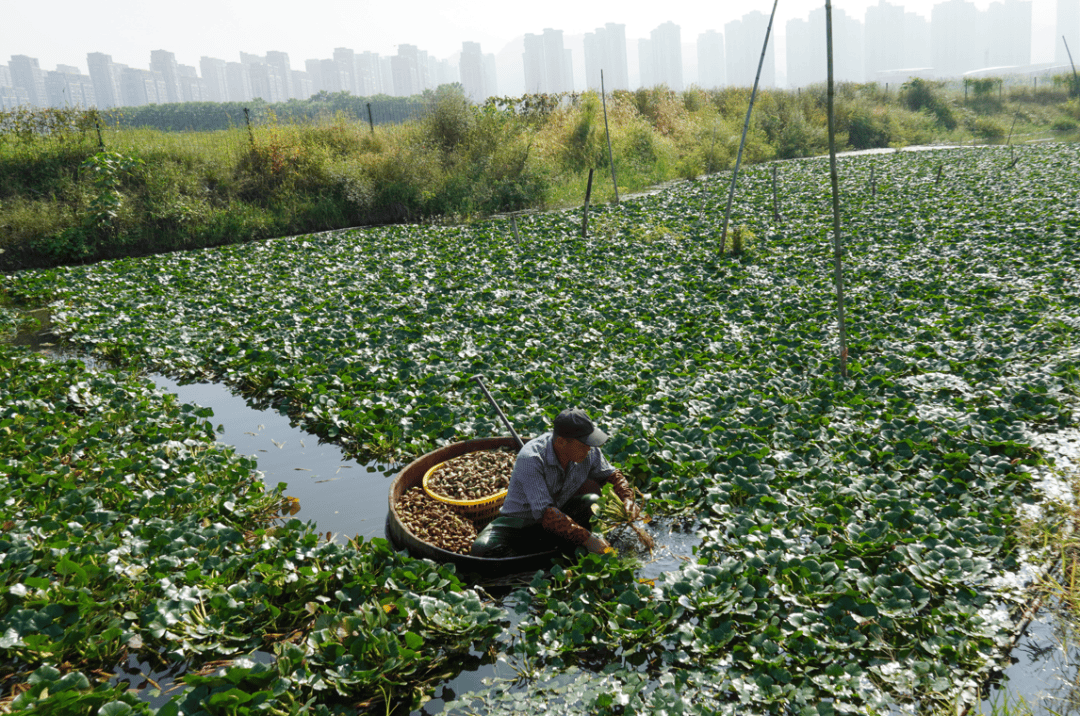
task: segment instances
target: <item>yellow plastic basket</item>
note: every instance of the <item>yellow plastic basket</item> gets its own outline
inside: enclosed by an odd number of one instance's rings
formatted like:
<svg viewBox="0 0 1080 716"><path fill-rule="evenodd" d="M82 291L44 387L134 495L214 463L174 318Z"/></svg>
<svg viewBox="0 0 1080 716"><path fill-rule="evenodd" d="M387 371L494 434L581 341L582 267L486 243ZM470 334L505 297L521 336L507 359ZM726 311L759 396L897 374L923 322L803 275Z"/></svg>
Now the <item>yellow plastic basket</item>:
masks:
<svg viewBox="0 0 1080 716"><path fill-rule="evenodd" d="M489 522L496 517L507 495L506 489L487 497L475 500L455 500L439 494L429 487L429 479L446 463L438 463L427 471L424 475L422 485L426 494L436 501L446 504L458 514L476 523L484 523Z"/></svg>

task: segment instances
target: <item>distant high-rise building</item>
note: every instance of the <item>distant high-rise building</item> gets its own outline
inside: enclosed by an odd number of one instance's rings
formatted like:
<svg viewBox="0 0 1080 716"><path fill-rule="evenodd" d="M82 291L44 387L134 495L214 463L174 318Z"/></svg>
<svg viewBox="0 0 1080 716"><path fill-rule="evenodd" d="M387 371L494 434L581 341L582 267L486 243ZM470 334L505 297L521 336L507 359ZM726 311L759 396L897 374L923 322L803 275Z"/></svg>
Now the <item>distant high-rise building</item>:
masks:
<svg viewBox="0 0 1080 716"><path fill-rule="evenodd" d="M181 97L183 102L202 102L211 101L208 89L205 83L199 76L195 67L181 64L177 64L177 72L181 88Z"/></svg>
<svg viewBox="0 0 1080 716"><path fill-rule="evenodd" d="M729 86L753 87L765 37L769 24L769 16L759 11L753 11L746 14L740 19L724 24L724 34L726 41L727 75ZM775 86L775 34L770 35L760 79L760 86L767 87Z"/></svg>
<svg viewBox="0 0 1080 716"><path fill-rule="evenodd" d="M638 46L639 83L641 88L652 88L660 83L656 75L656 64L654 60L651 40L647 38L639 38Z"/></svg>
<svg viewBox="0 0 1080 716"><path fill-rule="evenodd" d="M291 84L295 99L303 100L307 100L315 93L311 79L307 72L303 71L294 70L291 72L292 80Z"/></svg>
<svg viewBox="0 0 1080 716"><path fill-rule="evenodd" d="M134 107L152 104L165 104L168 100L168 91L163 73L127 67L123 67L121 79L123 106Z"/></svg>
<svg viewBox="0 0 1080 716"><path fill-rule="evenodd" d="M601 70L603 74L603 84L606 91L621 89L629 89L629 78L625 31L625 24L608 23L602 28L598 28L592 33L586 33L584 50L585 54L586 84L589 89L600 90L600 79Z"/></svg>
<svg viewBox="0 0 1080 716"><path fill-rule="evenodd" d="M344 71L334 59L325 59L320 62L321 67L320 78L322 85L321 90L332 94L340 92L347 91L348 82L348 78Z"/></svg>
<svg viewBox="0 0 1080 716"><path fill-rule="evenodd" d="M426 52L424 62L421 61L421 52L416 46L407 44L399 44L397 55L390 57L393 76L393 87L395 96L407 97L419 94L424 90L424 78L426 74Z"/></svg>
<svg viewBox="0 0 1080 716"><path fill-rule="evenodd" d="M932 65L931 34L930 24L927 19L914 12L905 12L903 28L904 64L906 68L928 68Z"/></svg>
<svg viewBox="0 0 1080 716"><path fill-rule="evenodd" d="M200 69L205 90L209 101L218 102L228 101L228 96L226 74L226 61L205 56L200 58Z"/></svg>
<svg viewBox="0 0 1080 716"><path fill-rule="evenodd" d="M390 56L378 57L380 74L382 79L380 93L386 95L390 96L394 94L393 73L391 60Z"/></svg>
<svg viewBox="0 0 1080 716"><path fill-rule="evenodd" d="M825 9L821 6L811 11L806 22L789 21L787 28L787 66L789 86L798 87L826 81L828 71ZM833 8L832 19L833 45L833 71L835 80L861 82L865 73L863 52L864 32L862 23L849 16L840 8Z"/></svg>
<svg viewBox="0 0 1080 716"><path fill-rule="evenodd" d="M45 72L45 83L48 105L52 107L75 107L88 108L96 106L96 102L93 84L90 76L81 74L80 68L64 65L57 65L57 72Z"/></svg>
<svg viewBox="0 0 1080 716"><path fill-rule="evenodd" d="M356 78L356 58L354 50L347 48L335 48L333 52L333 59L338 68L343 84L341 89L355 95L359 95L357 79Z"/></svg>
<svg viewBox="0 0 1080 716"><path fill-rule="evenodd" d="M226 81L228 101L233 102L246 102L253 99L251 80L248 71L248 66L241 62L226 62Z"/></svg>
<svg viewBox="0 0 1080 716"><path fill-rule="evenodd" d="M499 94L498 85L496 56L492 53L488 53L483 56L483 66L485 77L485 85L489 96L496 96Z"/></svg>
<svg viewBox="0 0 1080 716"><path fill-rule="evenodd" d="M156 50L151 52L151 59L150 66L151 72L160 72L165 82L166 96L162 102L182 102L182 92L177 67L177 63L174 53L163 50Z"/></svg>
<svg viewBox="0 0 1080 716"><path fill-rule="evenodd" d="M382 74L380 68L380 56L376 53L366 51L356 56L356 70L357 90L360 96L371 97L383 92Z"/></svg>
<svg viewBox="0 0 1080 716"><path fill-rule="evenodd" d="M659 84L665 84L670 90L680 91L684 90L683 79L681 33L680 27L671 22L666 22L650 32L651 59L654 64L653 72Z"/></svg>
<svg viewBox="0 0 1080 716"><path fill-rule="evenodd" d="M801 18L793 18L786 23L786 33L787 83L789 87L796 88L807 86L818 80L813 69L810 22Z"/></svg>
<svg viewBox="0 0 1080 716"><path fill-rule="evenodd" d="M290 61L287 53L279 51L267 51L265 58L265 63L269 69L269 78L274 87L274 95L278 98L273 101L285 102L294 97L292 85L292 70Z"/></svg>
<svg viewBox="0 0 1080 716"><path fill-rule="evenodd" d="M431 70L428 88L434 88L442 85L455 84L460 84L461 80L459 67L447 59L439 60L429 56L429 66Z"/></svg>
<svg viewBox="0 0 1080 716"><path fill-rule="evenodd" d="M287 101L289 76L288 57L286 53L271 52L263 56L240 52L241 64L246 68L253 98L259 98L271 103Z"/></svg>
<svg viewBox="0 0 1080 716"><path fill-rule="evenodd" d="M1056 64L1068 64L1070 60L1070 52L1074 62L1080 63L1080 0L1057 0L1056 12L1055 59Z"/></svg>
<svg viewBox="0 0 1080 716"><path fill-rule="evenodd" d="M604 62L602 44L599 36L602 31L598 29L596 32L584 34L583 46L586 78L586 88L598 91L601 87L601 78ZM606 90L606 76L604 84Z"/></svg>
<svg viewBox="0 0 1080 716"><path fill-rule="evenodd" d="M523 59L526 93L556 93L573 91L573 80L570 50L564 48L562 31L546 28L541 35L525 34Z"/></svg>
<svg viewBox="0 0 1080 716"><path fill-rule="evenodd" d="M11 85L0 84L0 109L5 110L11 110L30 105L28 94L24 88Z"/></svg>
<svg viewBox="0 0 1080 716"><path fill-rule="evenodd" d="M108 108L122 106L122 95L121 80L122 68L117 64L113 62L111 56L101 53L87 53L87 59L89 74L94 85L96 105L101 108Z"/></svg>
<svg viewBox="0 0 1080 716"><path fill-rule="evenodd" d="M932 62L935 73L940 77L958 77L969 71L986 66L986 51L985 46L986 26L985 17L972 2L965 0L947 0L933 6L931 18L931 36Z"/></svg>
<svg viewBox="0 0 1080 716"><path fill-rule="evenodd" d="M0 87L13 87L10 70L7 65L0 64Z"/></svg>
<svg viewBox="0 0 1080 716"><path fill-rule="evenodd" d="M712 89L721 87L726 84L724 42L722 33L713 30L709 30L699 35L697 43L698 78L698 84L705 89Z"/></svg>
<svg viewBox="0 0 1080 716"><path fill-rule="evenodd" d="M38 107L48 107L48 99L45 87L44 74L39 66L38 60L24 55L13 55L9 63L9 68L13 86L24 88L31 106Z"/></svg>
<svg viewBox="0 0 1080 716"><path fill-rule="evenodd" d="M994 67L1019 67L1029 65L1031 61L1032 16L1032 4L1030 0L1004 0L1004 2L992 2L987 9L988 36L987 41L988 58L984 65Z"/></svg>
<svg viewBox="0 0 1080 716"><path fill-rule="evenodd" d="M482 103L488 95L483 56L479 43L466 41L462 46L462 50L459 61L459 68L462 86L467 97L474 103Z"/></svg>
<svg viewBox="0 0 1080 716"><path fill-rule="evenodd" d="M243 63L249 78L253 99L261 99L267 102L275 102L279 99L275 96L268 66L263 64L247 63Z"/></svg>
<svg viewBox="0 0 1080 716"><path fill-rule="evenodd" d="M865 14L864 31L865 52L864 57L864 72L867 80L873 80L879 72L911 67L905 55L905 34L903 30L905 21L905 12L902 6L892 4L886 0L879 0L878 5L868 7ZM789 68L789 85L791 80Z"/></svg>
<svg viewBox="0 0 1080 716"><path fill-rule="evenodd" d="M324 89L322 79L322 61L318 59L307 59L305 62L305 69L312 85L314 93L318 93Z"/></svg>

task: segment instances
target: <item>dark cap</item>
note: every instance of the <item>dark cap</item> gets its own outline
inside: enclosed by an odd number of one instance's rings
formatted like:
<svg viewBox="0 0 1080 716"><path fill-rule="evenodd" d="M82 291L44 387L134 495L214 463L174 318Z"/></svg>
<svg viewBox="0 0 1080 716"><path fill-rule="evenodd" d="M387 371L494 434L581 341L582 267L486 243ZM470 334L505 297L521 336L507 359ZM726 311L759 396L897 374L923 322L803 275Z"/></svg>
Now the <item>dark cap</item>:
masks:
<svg viewBox="0 0 1080 716"><path fill-rule="evenodd" d="M562 411L554 420L553 429L554 435L562 437L576 439L592 447L599 447L607 441L608 435L595 426L583 410L574 408Z"/></svg>

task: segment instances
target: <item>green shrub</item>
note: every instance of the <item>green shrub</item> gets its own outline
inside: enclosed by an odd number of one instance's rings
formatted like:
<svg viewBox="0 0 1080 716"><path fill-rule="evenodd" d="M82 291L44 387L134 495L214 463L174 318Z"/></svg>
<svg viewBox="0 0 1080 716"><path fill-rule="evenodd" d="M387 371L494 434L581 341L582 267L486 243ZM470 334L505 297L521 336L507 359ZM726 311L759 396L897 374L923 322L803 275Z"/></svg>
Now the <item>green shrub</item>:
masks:
<svg viewBox="0 0 1080 716"><path fill-rule="evenodd" d="M941 85L921 78L913 78L902 85L900 95L902 104L910 110L927 112L936 118L939 124L947 130L952 130L956 128L958 123L952 109L942 95Z"/></svg>
<svg viewBox="0 0 1080 716"><path fill-rule="evenodd" d="M467 138L473 121L474 109L460 84L442 85L433 91L427 90L424 95L428 105L428 112L422 122L432 141L446 151L452 151Z"/></svg>
<svg viewBox="0 0 1080 716"><path fill-rule="evenodd" d="M1080 127L1077 122L1077 121L1069 117L1060 117L1053 122L1051 128L1056 131L1073 131Z"/></svg>

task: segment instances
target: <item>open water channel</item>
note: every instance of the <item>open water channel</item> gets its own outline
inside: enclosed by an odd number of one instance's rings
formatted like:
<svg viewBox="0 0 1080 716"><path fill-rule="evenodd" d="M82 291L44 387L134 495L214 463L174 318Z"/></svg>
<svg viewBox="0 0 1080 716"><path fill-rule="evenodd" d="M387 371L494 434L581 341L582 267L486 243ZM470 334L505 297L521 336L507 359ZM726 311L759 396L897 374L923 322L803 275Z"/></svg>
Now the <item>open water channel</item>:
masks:
<svg viewBox="0 0 1080 716"><path fill-rule="evenodd" d="M368 539L385 536L389 486L398 466L377 463L361 464L347 457L336 444L326 443L294 426L287 417L271 410L258 410L220 384L180 384L162 375L147 376L161 389L177 394L181 401L213 409L213 423L222 427L218 440L256 458L266 485L288 484L284 493L299 500L300 510L296 517L313 523L324 537L342 542L355 535ZM1001 683L989 689L983 702L967 713L1049 716L1080 716L1080 629L1074 619L1055 603L1032 604L1012 651ZM642 578L654 578L691 558L699 538L690 530L662 523L653 529L658 548L652 557L645 556L641 574ZM1041 482L1044 491L1069 500L1068 486L1055 475L1080 473L1080 429L1073 429L1036 441L1044 453L1055 458L1058 470ZM462 693L483 688L485 679L514 677L512 673L501 673L498 665L481 664L478 657L472 666L438 688L433 699L415 714L425 716L441 712L443 703ZM150 666L134 659L116 670L113 682L126 681L142 692L155 707L165 703L179 673L152 672ZM22 340L44 350L54 350L51 344ZM256 658L269 659L269 654L255 654Z"/></svg>

